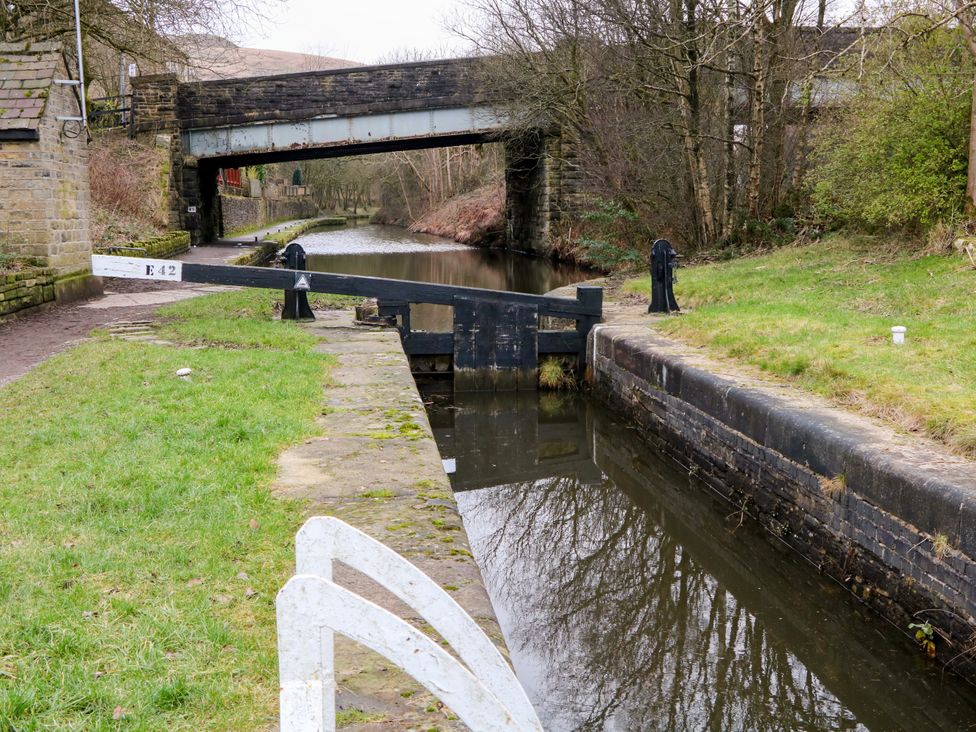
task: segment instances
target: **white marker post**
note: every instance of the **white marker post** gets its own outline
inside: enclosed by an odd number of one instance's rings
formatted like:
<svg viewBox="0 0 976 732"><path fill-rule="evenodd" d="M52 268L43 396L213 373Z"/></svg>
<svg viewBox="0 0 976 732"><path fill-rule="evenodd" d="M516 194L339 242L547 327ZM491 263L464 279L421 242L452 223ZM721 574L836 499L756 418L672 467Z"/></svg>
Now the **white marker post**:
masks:
<svg viewBox="0 0 976 732"><path fill-rule="evenodd" d="M905 342L905 335L907 328L903 326L895 326L891 328L892 334L893 343L897 345L903 345Z"/></svg>
<svg viewBox="0 0 976 732"><path fill-rule="evenodd" d="M98 276L161 281L182 281L182 261L101 255L93 255L91 259L92 263L92 274Z"/></svg>

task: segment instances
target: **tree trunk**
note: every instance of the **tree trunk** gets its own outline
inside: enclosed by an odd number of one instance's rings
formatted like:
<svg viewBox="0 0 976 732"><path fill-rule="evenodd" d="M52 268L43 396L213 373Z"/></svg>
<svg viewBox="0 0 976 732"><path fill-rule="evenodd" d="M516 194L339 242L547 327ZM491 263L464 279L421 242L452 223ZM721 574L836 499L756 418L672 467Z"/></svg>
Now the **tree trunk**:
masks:
<svg viewBox="0 0 976 732"><path fill-rule="evenodd" d="M722 199L723 203L720 238L725 240L731 235L734 224L734 215L737 177L736 172L735 148L734 69L735 54L730 39L726 41L729 47L726 53L726 70L724 82L725 87L724 114L725 141L724 146L724 169Z"/></svg>
<svg viewBox="0 0 976 732"><path fill-rule="evenodd" d="M754 83L750 117L750 132L751 150L747 196L749 217L753 219L760 219L760 198L761 176L765 137L766 66L764 60L765 40L763 30L763 16L757 8L750 32L753 49L753 79Z"/></svg>

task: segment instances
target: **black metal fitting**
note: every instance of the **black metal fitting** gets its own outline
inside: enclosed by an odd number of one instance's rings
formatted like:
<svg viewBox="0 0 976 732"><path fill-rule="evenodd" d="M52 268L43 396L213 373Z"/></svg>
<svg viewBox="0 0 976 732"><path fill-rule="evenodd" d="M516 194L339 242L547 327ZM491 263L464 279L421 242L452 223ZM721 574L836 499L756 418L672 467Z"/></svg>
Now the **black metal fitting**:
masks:
<svg viewBox="0 0 976 732"><path fill-rule="evenodd" d="M281 316L283 320L316 320L308 301L307 293L310 288L312 273L308 274L296 274L295 288L284 291L284 305ZM284 261L285 268L302 272L307 270L307 256L302 246L296 242L293 242L286 247L280 258Z"/></svg>
<svg viewBox="0 0 976 732"><path fill-rule="evenodd" d="M648 308L648 313L667 313L680 311L673 292L673 284L676 280L674 271L678 266L678 254L667 240L659 238L653 245L650 262L651 296L651 302Z"/></svg>

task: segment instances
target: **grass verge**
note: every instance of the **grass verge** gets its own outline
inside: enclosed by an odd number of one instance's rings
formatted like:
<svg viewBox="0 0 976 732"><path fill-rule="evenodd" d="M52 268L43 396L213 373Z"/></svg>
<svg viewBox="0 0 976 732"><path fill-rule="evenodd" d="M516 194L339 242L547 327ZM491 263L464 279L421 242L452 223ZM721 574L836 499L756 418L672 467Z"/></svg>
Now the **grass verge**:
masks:
<svg viewBox="0 0 976 732"><path fill-rule="evenodd" d="M268 487L275 474L275 458L282 448L311 434L322 403L322 385L332 358L311 351L315 338L293 325L255 316L261 306L232 292L170 306L167 336L183 344L206 342L209 347L169 347L106 339L90 341L52 359L0 391L0 502L0 604L0 730L244 730L270 727L276 716L277 698L274 597L293 565L291 539L302 518L301 504L273 499ZM242 305L224 317L217 315L230 300ZM194 369L189 381L174 376L181 366Z"/></svg>
<svg viewBox="0 0 976 732"><path fill-rule="evenodd" d="M976 270L961 256L916 256L904 251L883 249L875 239L832 236L812 246L785 248L769 255L680 270L676 293L679 303L693 311L655 324L657 330L752 365L846 406L880 417L905 430L927 434L971 458L976 458ZM907 326L907 345L892 345L890 327ZM647 278L626 282L625 291L647 293Z"/></svg>

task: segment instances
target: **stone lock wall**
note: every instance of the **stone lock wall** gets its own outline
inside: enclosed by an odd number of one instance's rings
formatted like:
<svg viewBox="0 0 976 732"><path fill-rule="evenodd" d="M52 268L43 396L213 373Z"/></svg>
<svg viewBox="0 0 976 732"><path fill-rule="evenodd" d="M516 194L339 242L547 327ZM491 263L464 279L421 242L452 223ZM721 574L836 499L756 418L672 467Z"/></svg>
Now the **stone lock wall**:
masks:
<svg viewBox="0 0 976 732"><path fill-rule="evenodd" d="M683 346L652 335L645 326L598 326L589 340L588 375L597 395L638 425L647 443L687 464L699 480L751 516L907 634L909 623L929 621L940 631L936 641L939 657L962 675L976 680L976 662L970 648L976 633L976 474L971 463L897 435L868 421L736 376L717 375L687 358Z"/></svg>

